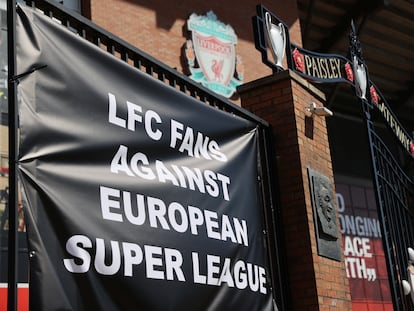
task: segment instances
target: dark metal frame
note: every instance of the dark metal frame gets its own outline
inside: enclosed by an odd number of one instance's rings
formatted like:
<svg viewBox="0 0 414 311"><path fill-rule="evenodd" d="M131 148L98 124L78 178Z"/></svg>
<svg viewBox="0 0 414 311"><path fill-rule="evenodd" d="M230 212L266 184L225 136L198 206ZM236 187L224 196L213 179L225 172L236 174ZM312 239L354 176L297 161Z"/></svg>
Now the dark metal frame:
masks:
<svg viewBox="0 0 414 311"><path fill-rule="evenodd" d="M265 235L269 257L269 263L271 278L269 283L279 309L286 310L285 291L286 276L280 262L284 257L279 246L282 242L281 231L280 211L277 209L275 187L274 171L272 159L272 144L271 129L268 123L224 98L216 94L185 76L174 69L169 67L142 51L94 24L89 20L65 8L56 2L49 0L25 0L26 4L42 11L45 15L58 20L64 26L85 39L145 73L188 95L216 108L246 119L255 123L259 130L259 172L258 181L262 196L264 218L266 229ZM18 73L15 72L15 53L14 49L16 4L16 0L8 0L9 74L9 88L10 160L10 190L10 215L9 220L11 224L9 244L9 272L8 311L17 310L17 181L16 171L17 153L17 103L16 88Z"/></svg>
<svg viewBox="0 0 414 311"><path fill-rule="evenodd" d="M369 113L370 108L366 103L362 103L364 111L372 164L373 175L377 204L381 226L384 251L386 256L387 268L392 299L395 311L414 311L414 302L411 300L410 295L406 296L402 287L402 280L411 280L407 270L409 263L408 247L414 248L414 184L412 179L406 175L390 151L383 142L379 135L377 134Z"/></svg>
<svg viewBox="0 0 414 311"><path fill-rule="evenodd" d="M18 125L17 102L17 93L16 82L14 78L16 70L15 43L15 36L16 0L7 0L7 25L8 65L8 110L9 140L8 146L9 150L9 210L8 251L8 311L13 311L17 309L17 299L18 251L18 209L17 164L17 129Z"/></svg>
<svg viewBox="0 0 414 311"><path fill-rule="evenodd" d="M378 133L372 120L375 110L375 102L368 94L367 98L359 98L366 127L371 159L372 171L378 213L381 226L383 245L387 266L391 294L394 310L399 311L414 311L414 303L409 295L405 295L402 284L403 280L409 281L410 277L407 269L410 263L408 249L414 247L414 180L403 171L400 162L396 160L392 153L387 147ZM362 55L362 51L355 26L352 22L350 37L350 60L355 56L367 68ZM366 69L366 78L369 82L368 69ZM407 156L409 161L414 160L412 156Z"/></svg>

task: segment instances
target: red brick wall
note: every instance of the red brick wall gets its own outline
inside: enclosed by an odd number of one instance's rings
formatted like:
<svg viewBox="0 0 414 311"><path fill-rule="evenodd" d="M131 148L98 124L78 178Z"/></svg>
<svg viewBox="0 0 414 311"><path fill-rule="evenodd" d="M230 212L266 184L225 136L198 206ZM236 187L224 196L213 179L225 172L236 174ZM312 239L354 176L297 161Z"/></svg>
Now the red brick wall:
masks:
<svg viewBox="0 0 414 311"><path fill-rule="evenodd" d="M301 45L300 26L297 17L296 1L273 0L255 1L244 1L232 2L220 0L190 0L176 1L154 0L149 1L129 0L89 0L90 6L89 14L92 21L107 30L118 36L164 63L182 72L186 72L186 62L182 62L182 49L187 39L190 39L186 26L186 22L192 12L203 16L211 9L217 16L218 20L233 27L238 37L238 43L236 47L236 54L241 55L245 68L244 82L251 81L267 75L271 73L270 69L262 63L260 53L255 49L252 22L252 17L256 15L256 4L261 3L285 21L291 28L290 33L292 42ZM88 11L88 6L83 10Z"/></svg>
<svg viewBox="0 0 414 311"><path fill-rule="evenodd" d="M292 310L336 310L352 310L348 281L343 260L339 262L318 255L307 169L308 167L330 178L333 186L333 174L325 118L321 117L312 117L305 109L311 101L321 107L324 96L317 90L305 81L290 71L285 71L274 76L267 77L243 86L240 89L242 106L270 123L272 127L276 153L277 169L280 197L280 206L282 210L283 228L287 255L289 286L291 294Z"/></svg>

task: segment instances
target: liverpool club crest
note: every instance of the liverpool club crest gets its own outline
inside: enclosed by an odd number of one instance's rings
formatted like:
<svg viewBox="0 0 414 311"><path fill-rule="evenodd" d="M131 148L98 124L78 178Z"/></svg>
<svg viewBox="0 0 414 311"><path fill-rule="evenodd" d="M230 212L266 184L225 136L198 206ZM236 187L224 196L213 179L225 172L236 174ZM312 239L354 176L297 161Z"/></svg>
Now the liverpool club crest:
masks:
<svg viewBox="0 0 414 311"><path fill-rule="evenodd" d="M210 11L204 16L199 16L193 13L189 18L187 22L187 27L192 33L192 39L186 41L185 54L191 75L190 78L200 83L211 90L228 98L232 96L236 89L242 82L243 78L244 68L240 56L236 56L235 50L235 46L237 42L237 37L232 27L217 20L216 15Z"/></svg>

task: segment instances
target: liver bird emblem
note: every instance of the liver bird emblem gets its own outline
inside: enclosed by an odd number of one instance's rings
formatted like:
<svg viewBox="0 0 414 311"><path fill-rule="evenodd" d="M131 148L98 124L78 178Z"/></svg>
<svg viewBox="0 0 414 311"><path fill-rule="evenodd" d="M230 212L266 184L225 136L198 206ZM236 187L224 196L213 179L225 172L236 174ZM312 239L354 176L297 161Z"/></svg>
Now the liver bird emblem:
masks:
<svg viewBox="0 0 414 311"><path fill-rule="evenodd" d="M212 62L211 70L213 71L214 75L214 81L220 82L223 78L222 70L223 68L224 61L223 59L219 60L213 59Z"/></svg>

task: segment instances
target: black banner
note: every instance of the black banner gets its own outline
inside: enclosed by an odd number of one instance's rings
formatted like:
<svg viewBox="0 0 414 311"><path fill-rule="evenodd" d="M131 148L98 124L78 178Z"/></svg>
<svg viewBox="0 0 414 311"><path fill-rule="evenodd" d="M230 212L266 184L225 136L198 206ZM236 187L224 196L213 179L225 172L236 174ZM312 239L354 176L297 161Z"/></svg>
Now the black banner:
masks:
<svg viewBox="0 0 414 311"><path fill-rule="evenodd" d="M257 130L255 124L211 107L183 94L112 56L32 9L18 8L17 35L17 59L20 82L18 87L21 131L19 165L26 211L30 259L30 310L273 310L267 254L263 234L263 209L257 187Z"/></svg>

